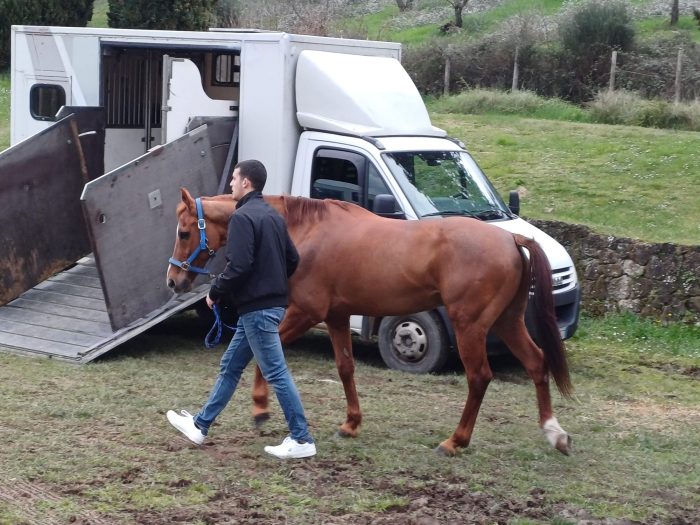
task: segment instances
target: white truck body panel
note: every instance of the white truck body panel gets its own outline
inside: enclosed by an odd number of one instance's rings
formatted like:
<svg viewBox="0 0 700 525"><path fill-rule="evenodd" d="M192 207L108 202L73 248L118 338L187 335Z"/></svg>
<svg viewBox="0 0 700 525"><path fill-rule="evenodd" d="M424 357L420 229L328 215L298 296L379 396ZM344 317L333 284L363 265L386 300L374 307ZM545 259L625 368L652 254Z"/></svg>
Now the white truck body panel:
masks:
<svg viewBox="0 0 700 525"><path fill-rule="evenodd" d="M297 120L302 127L309 129L321 129L329 132L369 136L405 135L446 136L445 131L432 126L427 110L416 87L397 59L389 57L359 57L355 55L343 55L307 50L301 53L297 66L296 83L296 94Z"/></svg>
<svg viewBox="0 0 700 525"><path fill-rule="evenodd" d="M398 60L401 54L400 44L395 43L307 36L273 32L241 32L218 30L205 32L138 30L99 28L13 26L11 125L11 144L16 143L47 127L52 123L34 119L29 110L29 78L45 75L66 87L66 104L100 106L106 96L101 91L101 70L105 48L137 48L166 50L174 58L181 52L199 49L240 50L241 70L240 85L235 98L223 99L223 106L237 104L239 109L239 138L238 155L239 159L254 158L263 161L270 175L266 193L289 193L300 128L297 121L294 90L297 60L302 51L307 49L345 54L389 57ZM149 149L134 129L120 129L107 127L105 169L117 167ZM151 128L152 146L177 138L175 132L162 133L159 127ZM197 105L191 100L187 104L191 110Z"/></svg>

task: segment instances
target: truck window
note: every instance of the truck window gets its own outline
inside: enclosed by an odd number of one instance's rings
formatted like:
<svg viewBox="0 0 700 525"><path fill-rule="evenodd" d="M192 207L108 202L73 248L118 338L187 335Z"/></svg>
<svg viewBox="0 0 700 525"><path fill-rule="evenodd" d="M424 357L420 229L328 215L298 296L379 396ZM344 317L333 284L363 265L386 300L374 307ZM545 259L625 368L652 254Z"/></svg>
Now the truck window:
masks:
<svg viewBox="0 0 700 525"><path fill-rule="evenodd" d="M327 198L351 202L372 210L376 194L391 194L391 192L375 166L369 159L358 153L331 149L319 149L315 155L312 170L312 184L310 194L312 198L326 199Z"/></svg>
<svg viewBox="0 0 700 525"><path fill-rule="evenodd" d="M216 54L214 61L212 84L218 86L225 86L240 87L240 70L241 66L240 61L240 55L236 54Z"/></svg>
<svg viewBox="0 0 700 525"><path fill-rule="evenodd" d="M362 206L361 176L364 166L364 160L362 156L354 153L336 150L327 150L321 149L316 152L312 168L312 177L311 198L325 199L327 198L351 202Z"/></svg>
<svg viewBox="0 0 700 525"><path fill-rule="evenodd" d="M367 209L373 210L374 200L377 194L392 194L373 163L369 163L368 180L368 186Z"/></svg>
<svg viewBox="0 0 700 525"><path fill-rule="evenodd" d="M65 105L66 99L65 89L62 86L53 84L36 84L31 87L30 94L30 111L33 118L37 120L55 120L55 116L59 109Z"/></svg>

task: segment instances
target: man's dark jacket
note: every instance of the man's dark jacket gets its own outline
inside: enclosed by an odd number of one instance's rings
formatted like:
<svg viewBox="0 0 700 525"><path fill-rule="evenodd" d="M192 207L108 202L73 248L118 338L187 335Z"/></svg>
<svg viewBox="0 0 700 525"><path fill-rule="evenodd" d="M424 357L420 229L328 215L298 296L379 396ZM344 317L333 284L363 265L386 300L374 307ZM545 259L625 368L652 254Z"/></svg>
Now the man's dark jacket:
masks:
<svg viewBox="0 0 700 525"><path fill-rule="evenodd" d="M273 307L286 307L288 303L288 288L287 279L295 271L299 261L298 253L289 236L286 224L281 216L263 200L262 193L258 191L252 191L247 194L237 203L236 210L231 216L228 227L228 237L225 254L228 262L223 272L216 279L209 292L209 296L214 302L226 296L240 314Z"/></svg>

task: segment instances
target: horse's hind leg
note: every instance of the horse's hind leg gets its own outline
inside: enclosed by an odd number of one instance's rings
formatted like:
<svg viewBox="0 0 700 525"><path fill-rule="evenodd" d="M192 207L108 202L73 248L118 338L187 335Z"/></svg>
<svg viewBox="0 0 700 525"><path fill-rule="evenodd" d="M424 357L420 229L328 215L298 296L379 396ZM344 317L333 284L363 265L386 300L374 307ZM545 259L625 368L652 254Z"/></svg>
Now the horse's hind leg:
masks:
<svg viewBox="0 0 700 525"><path fill-rule="evenodd" d="M343 318L327 319L326 321L333 348L337 370L345 391L347 407L347 417L345 422L339 427L338 434L343 437L354 437L358 435L362 417L354 377L354 363L350 330L349 317L341 317Z"/></svg>
<svg viewBox="0 0 700 525"><path fill-rule="evenodd" d="M571 441L569 436L560 426L553 414L548 378L548 372L543 352L534 342L528 332L523 319L509 320L507 312L494 326L493 330L519 360L535 384L539 415L539 424L551 445L564 454L568 455Z"/></svg>
<svg viewBox="0 0 700 525"><path fill-rule="evenodd" d="M458 349L461 360L464 366L468 384L468 397L460 421L453 435L438 446L437 451L447 455L455 455L459 447L465 447L469 445L479 410L487 388L492 378L492 373L488 361L485 348L486 336L486 330L480 327L478 323L455 322L452 316L453 324L456 331Z"/></svg>
<svg viewBox="0 0 700 525"><path fill-rule="evenodd" d="M316 324L311 318L294 305L292 304L288 309L279 328L280 339L283 346L295 340ZM269 388L258 366L256 364L255 374L252 392L253 406L252 410L255 427L260 429L265 422L270 418L269 411Z"/></svg>

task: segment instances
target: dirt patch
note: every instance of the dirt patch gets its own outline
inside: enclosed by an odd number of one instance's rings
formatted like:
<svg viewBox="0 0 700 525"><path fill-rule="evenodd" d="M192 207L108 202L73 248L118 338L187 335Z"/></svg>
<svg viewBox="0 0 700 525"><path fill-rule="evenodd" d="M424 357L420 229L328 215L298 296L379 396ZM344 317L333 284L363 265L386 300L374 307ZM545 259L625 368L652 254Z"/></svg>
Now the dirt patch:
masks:
<svg viewBox="0 0 700 525"><path fill-rule="evenodd" d="M660 433L673 434L677 432L682 425L695 424L700 418L700 408L670 404L657 404L650 402L635 401L631 402L612 402L600 406L601 413L612 420L618 422L619 427L630 430L641 427L647 430L656 431Z"/></svg>
<svg viewBox="0 0 700 525"><path fill-rule="evenodd" d="M51 507L59 507L63 501L63 497L60 491L55 491L41 484L10 479L11 480L0 480L0 500L12 505L13 511L21 518L21 524L63 525L67 523L79 525L112 525L114 521L103 518L95 512L83 511L78 515L70 515L65 517Z"/></svg>

